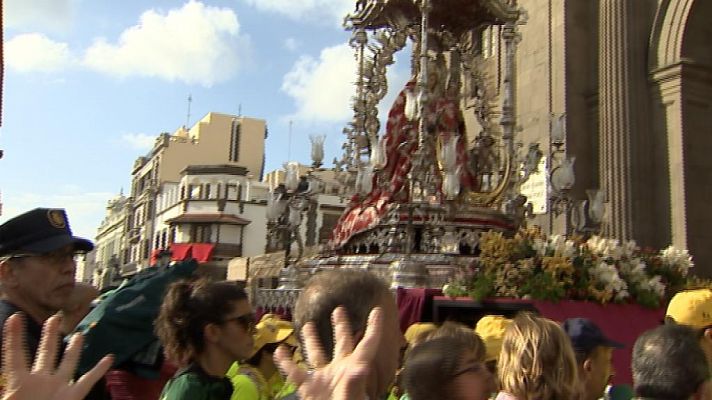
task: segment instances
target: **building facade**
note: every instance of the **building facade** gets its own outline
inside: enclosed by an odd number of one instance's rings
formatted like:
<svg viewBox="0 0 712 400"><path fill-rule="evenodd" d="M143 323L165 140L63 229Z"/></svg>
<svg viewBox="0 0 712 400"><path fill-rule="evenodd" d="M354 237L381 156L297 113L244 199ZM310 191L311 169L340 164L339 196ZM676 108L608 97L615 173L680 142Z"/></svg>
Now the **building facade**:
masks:
<svg viewBox="0 0 712 400"><path fill-rule="evenodd" d="M263 120L216 113L210 113L190 129L180 128L173 134L160 134L149 154L136 160L132 173L131 196L119 196L109 201L106 216L99 229L96 239L96 260L93 264L94 281L99 284L129 276L152 264L161 251L170 249L177 260L189 255L201 261L201 272L225 280L228 262L237 257L250 257L265 253L268 249L266 207L272 183L279 184L280 172L263 173L266 125ZM343 199L338 196L333 171L320 170L312 172L318 175L324 193L316 195L316 205L306 213L306 222L302 228L308 245L324 243L343 208Z"/></svg>
<svg viewBox="0 0 712 400"><path fill-rule="evenodd" d="M266 124L264 120L210 112L190 129L181 128L171 135L166 133L159 135L153 148L147 156L137 158L132 171L132 187L131 196L133 200L128 235L129 258L127 264L146 265L150 262L151 252L156 248L154 238L164 228L157 225L157 201L164 184L168 182L178 183L181 179L183 170L190 165L224 165L244 168L246 178L258 180L262 177L264 165L264 144L266 133Z"/></svg>
<svg viewBox="0 0 712 400"><path fill-rule="evenodd" d="M587 198L587 190L600 189L605 192L607 215L602 228L604 235L623 240L635 240L642 246L663 247L669 244L689 249L696 262L698 275L712 276L712 249L708 244L712 238L712 214L705 207L712 202L712 81L712 2L703 0L518 0L518 4L528 13L525 22L517 28L521 36L516 53L516 100L518 139L524 144L539 143L547 157L548 174L563 156L575 157L575 185L566 193L571 205ZM501 104L500 89L505 58L499 27L483 31L480 60L494 104ZM550 231L560 233L571 230L571 213L558 208L547 185L542 212L532 221ZM550 141L559 120L564 124L565 144L557 148Z"/></svg>
<svg viewBox="0 0 712 400"><path fill-rule="evenodd" d="M98 283L106 280L111 281L113 276L118 276L119 267L129 262L129 250L127 241L129 222L132 210L132 199L122 193L107 202L107 214L97 230L95 241L95 248L92 252L93 256L91 262L88 258L84 268L88 270L82 273L84 281L94 282L100 289L103 285Z"/></svg>

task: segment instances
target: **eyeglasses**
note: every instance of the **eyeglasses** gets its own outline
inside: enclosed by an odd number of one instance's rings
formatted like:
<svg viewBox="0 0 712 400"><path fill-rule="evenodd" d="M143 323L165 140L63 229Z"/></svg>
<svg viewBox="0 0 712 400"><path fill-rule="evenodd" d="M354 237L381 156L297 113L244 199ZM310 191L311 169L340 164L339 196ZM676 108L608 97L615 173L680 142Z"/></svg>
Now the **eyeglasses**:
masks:
<svg viewBox="0 0 712 400"><path fill-rule="evenodd" d="M34 257L41 259L43 263L56 264L60 264L74 259L75 257L85 253L72 250L59 250L51 252L42 254L32 253L16 254L10 255L6 257L7 260L20 259Z"/></svg>
<svg viewBox="0 0 712 400"><path fill-rule="evenodd" d="M233 321L238 323L244 327L246 331L251 333L255 331L255 313L249 313L243 315L223 320L223 323L225 323Z"/></svg>

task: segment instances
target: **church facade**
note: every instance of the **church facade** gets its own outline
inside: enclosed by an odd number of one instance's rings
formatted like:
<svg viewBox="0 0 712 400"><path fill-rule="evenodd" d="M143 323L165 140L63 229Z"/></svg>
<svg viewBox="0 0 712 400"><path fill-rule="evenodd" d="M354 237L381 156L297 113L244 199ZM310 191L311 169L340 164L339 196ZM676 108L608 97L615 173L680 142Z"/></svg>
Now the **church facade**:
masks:
<svg viewBox="0 0 712 400"><path fill-rule="evenodd" d="M712 210L706 208L712 204L712 23L712 2L704 0L519 0L518 4L528 13L524 23L519 26L520 39L516 55L516 94L517 140L524 144L537 142L549 157L549 171L553 169L551 135L558 121L565 123L565 156L575 157L575 184L567 194L573 204L586 198L588 189L603 189L608 208L602 234L623 240L636 240L640 246L664 247L669 244L689 249L696 262L696 274L712 277ZM500 82L505 60L498 30L494 28L483 32L482 54L490 84ZM545 210L532 221L553 233L571 231L571 221L566 212L556 216L550 196L545 195Z"/></svg>

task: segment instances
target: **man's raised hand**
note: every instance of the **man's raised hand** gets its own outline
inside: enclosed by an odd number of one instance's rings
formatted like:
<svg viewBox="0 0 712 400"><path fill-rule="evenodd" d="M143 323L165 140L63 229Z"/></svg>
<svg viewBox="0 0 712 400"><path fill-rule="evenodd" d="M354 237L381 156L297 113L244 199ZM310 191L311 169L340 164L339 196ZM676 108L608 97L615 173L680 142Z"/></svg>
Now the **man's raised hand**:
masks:
<svg viewBox="0 0 712 400"><path fill-rule="evenodd" d="M111 367L113 360L111 356L106 356L93 368L75 382L72 381L82 347L83 338L80 334L76 334L72 337L59 366L55 368L59 343L61 318L57 316L50 317L43 326L41 342L31 371L28 365L23 316L19 314L15 314L7 319L4 328L3 353L3 376L6 380L2 400L81 400L88 394L92 387Z"/></svg>
<svg viewBox="0 0 712 400"><path fill-rule="evenodd" d="M366 384L370 369L378 349L383 329L382 310L376 306L369 315L366 330L362 339L355 347L346 310L342 307L337 307L332 314L332 323L334 330L334 354L331 362L327 363L324 354L323 347L319 341L315 325L311 322L306 324L302 330L303 342L308 363L313 369L309 371L295 364L290 353L284 346L280 346L275 354L275 360L289 380L297 386L299 395L302 400L360 400L366 398Z"/></svg>

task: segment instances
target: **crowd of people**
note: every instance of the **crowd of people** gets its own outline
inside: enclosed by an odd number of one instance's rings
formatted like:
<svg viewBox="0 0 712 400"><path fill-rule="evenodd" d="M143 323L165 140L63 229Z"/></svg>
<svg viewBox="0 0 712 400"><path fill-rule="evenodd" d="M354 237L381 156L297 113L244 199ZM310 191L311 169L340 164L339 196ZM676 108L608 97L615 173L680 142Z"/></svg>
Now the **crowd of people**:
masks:
<svg viewBox="0 0 712 400"><path fill-rule="evenodd" d="M604 333L592 320L574 317L560 323L526 311L511 318L492 314L479 319L475 328L451 321L442 324L416 323L401 333L395 299L386 283L376 276L361 270L322 271L307 283L296 303L291 323L269 313L257 320L245 291L234 283L193 278L172 283L166 291L155 322L155 331L167 360L178 368L162 389L161 400L379 399L400 400L556 400L635 399L712 400L710 369L712 358L712 289L679 292L668 304L665 323L642 334L634 344L631 368L633 375L632 387L611 387L613 349L624 346L615 340L615 332ZM71 333L98 293L93 288L74 283L75 254L91 250L92 242L73 236L63 209L35 209L0 225L0 263L2 342L2 399L84 399L94 393L114 361L109 354L80 378L75 373L82 346L81 334L74 334L65 342L62 338Z"/></svg>

